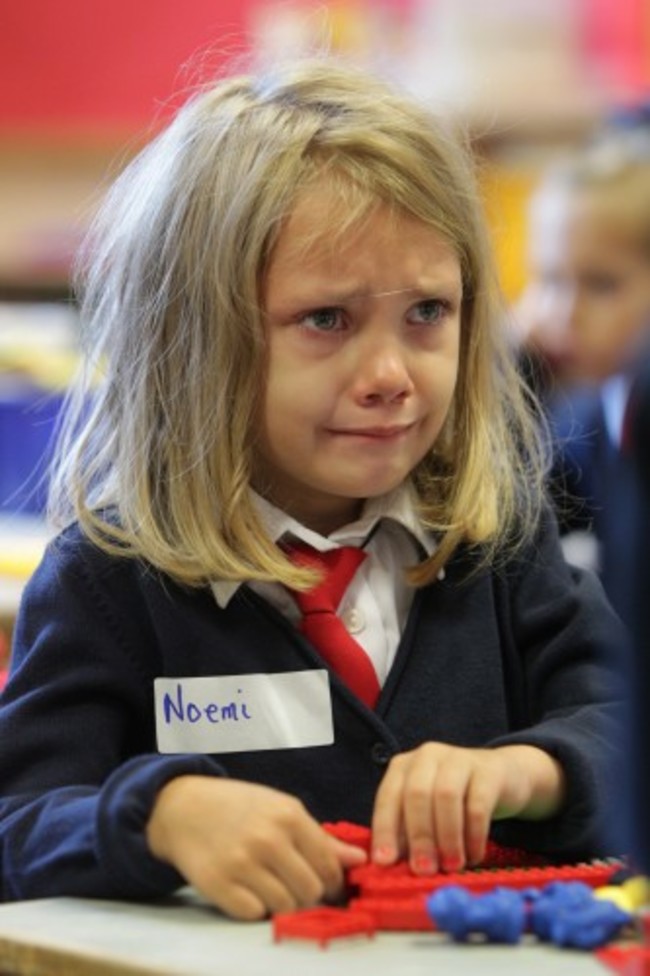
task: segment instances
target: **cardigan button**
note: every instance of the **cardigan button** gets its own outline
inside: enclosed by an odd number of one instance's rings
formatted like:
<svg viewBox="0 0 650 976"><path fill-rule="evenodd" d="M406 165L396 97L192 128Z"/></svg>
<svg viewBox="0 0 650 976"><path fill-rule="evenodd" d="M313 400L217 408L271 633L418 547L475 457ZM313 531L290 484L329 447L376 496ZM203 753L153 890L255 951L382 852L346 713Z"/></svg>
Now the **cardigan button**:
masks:
<svg viewBox="0 0 650 976"><path fill-rule="evenodd" d="M372 760L376 765L383 766L387 766L391 759L392 755L390 748L384 742L375 742L371 749L371 756Z"/></svg>

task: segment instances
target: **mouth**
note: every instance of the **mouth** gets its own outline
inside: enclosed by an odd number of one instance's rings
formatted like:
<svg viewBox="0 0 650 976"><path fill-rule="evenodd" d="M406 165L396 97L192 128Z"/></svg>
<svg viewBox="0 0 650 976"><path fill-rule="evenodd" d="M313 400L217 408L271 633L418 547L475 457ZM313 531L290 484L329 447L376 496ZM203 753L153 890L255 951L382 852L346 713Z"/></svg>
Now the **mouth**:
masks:
<svg viewBox="0 0 650 976"><path fill-rule="evenodd" d="M414 423L388 426L379 426L363 428L353 428L335 429L329 432L335 435L341 436L362 438L381 441L397 439L408 432L413 428Z"/></svg>

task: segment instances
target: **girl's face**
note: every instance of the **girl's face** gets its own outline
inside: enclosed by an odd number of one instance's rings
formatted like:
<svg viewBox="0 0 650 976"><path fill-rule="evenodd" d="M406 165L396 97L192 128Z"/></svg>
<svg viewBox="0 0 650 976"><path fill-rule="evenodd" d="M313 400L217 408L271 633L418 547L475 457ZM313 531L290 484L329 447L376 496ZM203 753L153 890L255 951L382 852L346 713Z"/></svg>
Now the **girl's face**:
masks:
<svg viewBox="0 0 650 976"><path fill-rule="evenodd" d="M379 208L360 228L342 238L329 238L327 227L336 227L337 201L332 191L325 187L304 191L280 235L264 281L263 298L268 354L267 378L263 398L254 483L258 491L306 525L326 535L357 516L364 499L386 493L402 483L435 442L451 404L458 372L462 287L459 259L442 237L417 220Z"/></svg>
<svg viewBox="0 0 650 976"><path fill-rule="evenodd" d="M567 289L569 297L565 351L565 368L572 377L599 382L625 369L632 360L650 328L650 261L630 231L621 226L615 215L602 212L590 198L577 199L568 224L566 246Z"/></svg>

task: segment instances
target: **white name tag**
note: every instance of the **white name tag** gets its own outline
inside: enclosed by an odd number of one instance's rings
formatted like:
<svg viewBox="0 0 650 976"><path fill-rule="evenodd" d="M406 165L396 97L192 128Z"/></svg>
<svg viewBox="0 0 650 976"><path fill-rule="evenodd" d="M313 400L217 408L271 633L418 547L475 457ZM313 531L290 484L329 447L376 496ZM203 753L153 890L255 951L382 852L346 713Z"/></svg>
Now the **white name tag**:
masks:
<svg viewBox="0 0 650 976"><path fill-rule="evenodd" d="M157 744L160 753L221 753L331 745L334 741L332 711L328 672L324 669L272 674L247 674L232 676L157 678L154 683Z"/></svg>

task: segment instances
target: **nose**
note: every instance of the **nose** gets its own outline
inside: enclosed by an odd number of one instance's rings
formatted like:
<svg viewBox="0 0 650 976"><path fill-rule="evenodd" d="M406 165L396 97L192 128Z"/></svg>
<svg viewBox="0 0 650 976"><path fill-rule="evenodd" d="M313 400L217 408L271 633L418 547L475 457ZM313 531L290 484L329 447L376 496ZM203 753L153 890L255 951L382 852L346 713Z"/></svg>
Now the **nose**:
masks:
<svg viewBox="0 0 650 976"><path fill-rule="evenodd" d="M403 402L413 393L414 387L408 363L408 353L395 335L381 336L375 335L357 349L357 360L353 384L353 394L357 402L363 405L367 405Z"/></svg>

